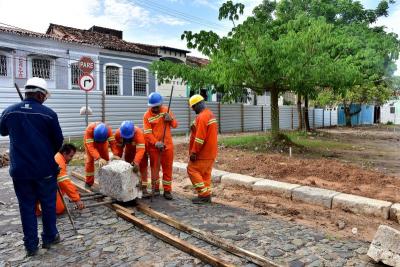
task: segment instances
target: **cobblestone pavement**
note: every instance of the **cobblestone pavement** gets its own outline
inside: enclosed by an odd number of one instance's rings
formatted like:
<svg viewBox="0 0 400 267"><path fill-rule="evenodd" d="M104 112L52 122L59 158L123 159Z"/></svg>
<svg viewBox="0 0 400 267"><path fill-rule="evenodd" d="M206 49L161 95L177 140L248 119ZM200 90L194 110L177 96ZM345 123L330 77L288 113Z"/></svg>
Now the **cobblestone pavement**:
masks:
<svg viewBox="0 0 400 267"><path fill-rule="evenodd" d="M0 172L0 231L0 266L128 266L206 266L197 259L157 239L117 217L113 211L105 207L99 207L74 213L74 219L79 230L79 235L74 235L67 216L59 216L58 225L63 241L49 250L40 249L39 255L31 258L25 258L18 207L8 170L4 167ZM159 197L152 202L144 201L157 210L179 219L194 226L215 234L233 242L237 245L270 258L279 263L292 266L375 266L366 255L369 244L361 241L344 239L335 239L324 233L302 225L255 214L242 209L216 204L204 206L193 206L188 199L175 195L175 201L167 202ZM143 218L161 228L238 266L255 266L232 255L227 254L222 251L184 233L179 232L172 228L137 212L138 217Z"/></svg>

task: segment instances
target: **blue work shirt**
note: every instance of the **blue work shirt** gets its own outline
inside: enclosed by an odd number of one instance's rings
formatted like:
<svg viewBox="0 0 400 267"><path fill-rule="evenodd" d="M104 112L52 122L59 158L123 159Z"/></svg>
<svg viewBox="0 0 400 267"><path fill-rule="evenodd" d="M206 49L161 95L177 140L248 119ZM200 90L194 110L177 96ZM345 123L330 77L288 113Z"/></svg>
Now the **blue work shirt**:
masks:
<svg viewBox="0 0 400 267"><path fill-rule="evenodd" d="M14 179L32 179L45 178L56 175L58 171L58 166L55 161L54 157L62 145L63 141L62 131L60 127L57 114L51 109L43 105L38 101L32 98L24 100L5 109L0 118L0 133L3 137L9 135L10 143L10 176Z"/></svg>

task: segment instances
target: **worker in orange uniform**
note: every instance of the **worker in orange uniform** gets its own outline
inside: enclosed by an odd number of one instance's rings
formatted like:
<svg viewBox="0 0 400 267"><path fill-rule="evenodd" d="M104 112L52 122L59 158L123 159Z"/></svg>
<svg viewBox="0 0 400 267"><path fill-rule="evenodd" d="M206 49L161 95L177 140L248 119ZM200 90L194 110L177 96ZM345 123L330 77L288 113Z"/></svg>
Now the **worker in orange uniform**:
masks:
<svg viewBox="0 0 400 267"><path fill-rule="evenodd" d="M132 121L123 121L119 129L117 129L114 135L118 152L116 156L121 158L124 153L125 157L125 161L129 163L133 166L133 171L138 172L140 169L141 177L145 177L147 185L147 157L145 157L145 140L144 135L141 129L135 126ZM147 186L146 188L142 188L145 198L147 190Z"/></svg>
<svg viewBox="0 0 400 267"><path fill-rule="evenodd" d="M74 156L76 152L76 147L72 144L63 144L61 148L54 158L59 167L59 173L57 179L58 185L63 195L67 195L69 199L73 201L77 209L83 209L84 205L80 198L80 196L77 189L70 179L68 175L67 168L67 164L71 161ZM56 205L56 213L61 214L65 212L65 207L62 200L62 196L57 192ZM36 210L36 214L39 215L41 214L41 209L39 203Z"/></svg>
<svg viewBox="0 0 400 267"><path fill-rule="evenodd" d="M189 149L190 159L187 167L187 171L194 188L198 192L198 197L192 199L193 204L198 204L211 203L211 173L214 162L217 156L218 146L217 140L218 130L218 126L217 121L213 113L206 106L204 99L201 95L194 95L189 100L190 107L194 110L197 116L191 127L191 133Z"/></svg>
<svg viewBox="0 0 400 267"><path fill-rule="evenodd" d="M173 113L171 111L168 113L168 108L162 105L163 99L161 95L158 92L154 92L149 95L148 102L149 109L147 111L144 115L143 121L145 138L148 146L148 151L150 158L151 173L152 181L153 195L159 195L159 175L160 167L162 167L163 179L164 198L171 201L173 198L171 193L172 189L172 174L174 149L171 132L171 127L174 128L178 127L178 123L174 117ZM163 141L164 127L166 127L164 139ZM144 182L142 178L143 185L147 183L147 178Z"/></svg>
<svg viewBox="0 0 400 267"><path fill-rule="evenodd" d="M84 143L86 155L85 169L86 181L86 185L90 187L94 184L94 163L96 162L99 168L103 167L107 164L109 160L109 156L108 151L110 145L111 149L114 155L117 155L118 153L114 136L113 136L111 127L101 122L96 122L89 124L85 131L84 139ZM118 159L118 156L115 156L115 159Z"/></svg>

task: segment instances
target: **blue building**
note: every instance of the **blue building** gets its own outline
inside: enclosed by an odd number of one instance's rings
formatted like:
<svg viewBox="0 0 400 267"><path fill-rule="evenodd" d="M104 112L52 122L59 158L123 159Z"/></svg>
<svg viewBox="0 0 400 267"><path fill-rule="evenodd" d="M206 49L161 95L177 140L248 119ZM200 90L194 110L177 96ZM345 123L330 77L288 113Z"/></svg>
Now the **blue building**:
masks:
<svg viewBox="0 0 400 267"><path fill-rule="evenodd" d="M351 118L351 122L353 126L360 125L372 125L374 122L374 105L356 104L352 104L350 107L350 112L352 113L356 113ZM346 121L344 109L343 105L339 105L338 110L338 125L342 126L346 126Z"/></svg>

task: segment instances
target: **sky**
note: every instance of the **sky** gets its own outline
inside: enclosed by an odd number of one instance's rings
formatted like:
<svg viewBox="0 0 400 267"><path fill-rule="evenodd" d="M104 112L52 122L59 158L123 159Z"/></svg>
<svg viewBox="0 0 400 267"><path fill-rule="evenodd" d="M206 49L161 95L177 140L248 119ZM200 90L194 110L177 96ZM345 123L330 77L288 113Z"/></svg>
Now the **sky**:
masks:
<svg viewBox="0 0 400 267"><path fill-rule="evenodd" d="M128 41L149 44L170 46L186 50L186 43L180 39L181 34L186 30L197 32L201 30L212 30L221 35L226 34L232 27L229 21L218 21L218 8L227 0L67 0L11 0L0 0L0 8L2 12L0 23L4 23L30 30L44 33L51 22L57 24L84 29L88 29L94 25L116 29L123 31L123 38ZM400 0L391 6L389 16L378 21L378 25L385 25L388 31L393 31L400 35ZM253 8L262 2L262 0L238 0L245 5L244 18L252 13ZM379 0L360 0L368 8L375 8ZM192 55L203 57L199 52L192 50ZM399 60L397 74L400 74L400 62Z"/></svg>

